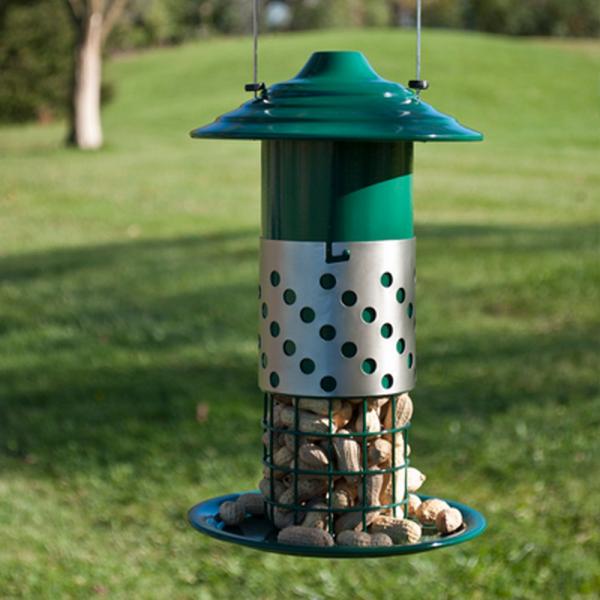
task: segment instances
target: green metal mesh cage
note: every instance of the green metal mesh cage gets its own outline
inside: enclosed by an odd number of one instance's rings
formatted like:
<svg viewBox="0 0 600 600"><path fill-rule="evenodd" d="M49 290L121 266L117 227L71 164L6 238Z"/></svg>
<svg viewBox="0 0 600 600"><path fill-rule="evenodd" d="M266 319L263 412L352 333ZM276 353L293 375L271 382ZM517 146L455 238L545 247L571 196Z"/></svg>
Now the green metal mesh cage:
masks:
<svg viewBox="0 0 600 600"><path fill-rule="evenodd" d="M367 415L374 398L354 399L352 403L360 405L359 417L363 423L355 423L353 431L344 430L336 431L333 407L334 399L310 399L323 403L322 416L303 426L300 406L303 398L266 393L264 397L263 430L264 495L267 506L267 515L274 524L299 525L308 514L322 513L326 521L326 529L333 535L336 531L335 522L344 514L355 515L356 522L351 524L366 532L372 520L378 513L408 517L408 437L410 421L397 425L397 396L392 396L387 403L386 410L391 412L391 427L375 431L368 431ZM337 440L354 440L358 446L360 458L358 469L344 469L336 450ZM300 459L300 449L304 443L316 444L328 458L326 468L305 468ZM354 505L346 507L337 506L334 501L334 492L338 483L346 481L358 486L358 498ZM392 443L389 458L378 465L369 464L369 443L377 439L384 439ZM283 426L277 416L277 406L284 406L294 417L288 426ZM277 448L289 447L292 458L289 464L276 463ZM389 502L381 503L379 499L387 487L389 491ZM373 502L373 495L368 492L379 486L378 501ZM383 481L380 486L372 485L376 478ZM282 493L281 481L286 480L285 491ZM314 502L312 495L317 495L319 502ZM316 482L309 486L302 485L307 482ZM310 494L304 493L306 487L310 488ZM292 436L283 440L280 436Z"/></svg>

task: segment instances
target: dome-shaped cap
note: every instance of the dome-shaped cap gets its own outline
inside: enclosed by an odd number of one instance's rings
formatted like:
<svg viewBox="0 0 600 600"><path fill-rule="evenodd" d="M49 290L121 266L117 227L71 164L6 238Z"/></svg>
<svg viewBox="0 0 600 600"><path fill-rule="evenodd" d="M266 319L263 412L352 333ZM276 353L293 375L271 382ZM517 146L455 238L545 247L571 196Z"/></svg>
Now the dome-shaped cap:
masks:
<svg viewBox="0 0 600 600"><path fill-rule="evenodd" d="M296 78L272 86L258 98L246 102L239 108L220 117L211 124L192 131L191 135L195 138L258 139L331 139L428 141L479 141L483 137L481 133L463 126L453 118L437 111L404 86L381 78L372 68L361 52L315 52Z"/></svg>

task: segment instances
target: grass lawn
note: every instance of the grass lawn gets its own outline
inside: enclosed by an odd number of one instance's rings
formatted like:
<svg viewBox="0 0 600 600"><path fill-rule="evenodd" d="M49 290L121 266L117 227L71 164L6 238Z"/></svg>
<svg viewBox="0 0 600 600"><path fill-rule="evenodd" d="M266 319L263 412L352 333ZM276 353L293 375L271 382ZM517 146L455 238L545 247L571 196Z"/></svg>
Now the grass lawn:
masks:
<svg viewBox="0 0 600 600"><path fill-rule="evenodd" d="M461 500L485 512L490 526L482 538L463 546L418 556L377 561L321 561L267 555L218 543L195 533L184 521L187 508L208 496L254 488L261 472L260 427L262 400L256 385L255 313L259 209L258 143L189 141L187 131L242 102L250 70L250 41L221 39L120 58L106 68L118 95L104 113L106 148L95 154L62 149L63 124L0 128L0 598L157 598L161 599L388 598L597 598L600 590L600 384L599 380L600 296L599 239L600 207L600 43L577 44L427 31L424 50L426 76L433 84L425 99L487 135L485 144L419 144L416 153L415 201L418 239L419 382L413 394L416 410L411 437L414 463L429 476L423 492ZM263 75L270 83L294 75L313 49L361 49L385 77L405 81L413 75L413 35L384 31L342 31L270 37L263 44ZM211 406L208 421L197 423L194 410L200 401Z"/></svg>

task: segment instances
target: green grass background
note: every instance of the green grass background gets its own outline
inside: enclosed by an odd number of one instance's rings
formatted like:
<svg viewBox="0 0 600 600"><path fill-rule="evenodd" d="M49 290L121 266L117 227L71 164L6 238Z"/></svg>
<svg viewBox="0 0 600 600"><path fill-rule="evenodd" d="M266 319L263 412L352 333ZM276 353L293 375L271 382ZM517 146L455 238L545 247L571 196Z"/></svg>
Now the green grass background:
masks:
<svg viewBox="0 0 600 600"><path fill-rule="evenodd" d="M220 39L119 58L108 65L107 77L116 84L117 98L104 112L106 148L95 154L62 148L63 125L0 128L0 598L224 598L597 598L600 590L600 402L598 364L599 315L600 43L548 42L431 31L425 37L426 76L433 84L425 100L487 134L484 144L418 144L416 155L415 202L418 243L419 381L414 393L413 463L429 475L423 492L465 501L485 513L490 527L483 537L467 545L413 557L359 562L287 558L224 545L195 533L184 521L187 508L204 497L253 488L260 474L261 395L256 387L256 307L259 171L258 143L191 141L186 132L242 102L250 70L249 40ZM261 73L270 83L293 75L314 49L361 49L384 77L406 81L413 73L413 36L384 30L328 32L265 38ZM211 405L207 423L195 422L195 408L200 401Z"/></svg>

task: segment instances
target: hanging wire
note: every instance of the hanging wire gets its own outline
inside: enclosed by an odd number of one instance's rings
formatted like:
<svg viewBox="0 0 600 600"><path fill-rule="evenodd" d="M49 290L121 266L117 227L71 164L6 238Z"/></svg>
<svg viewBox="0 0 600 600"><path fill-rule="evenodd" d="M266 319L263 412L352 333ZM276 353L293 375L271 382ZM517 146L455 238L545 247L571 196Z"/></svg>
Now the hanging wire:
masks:
<svg viewBox="0 0 600 600"><path fill-rule="evenodd" d="M416 5L416 79L409 81L409 88L416 90L416 95L419 96L421 91L426 89L430 86L427 81L421 79L421 64L422 60L421 51L422 27L422 0L417 0Z"/></svg>
<svg viewBox="0 0 600 600"><path fill-rule="evenodd" d="M422 17L422 0L417 0L416 28L416 80L421 80L421 39Z"/></svg>
<svg viewBox="0 0 600 600"><path fill-rule="evenodd" d="M265 90L265 84L258 81L259 53L258 47L259 41L259 0L253 0L252 19L253 41L253 70L252 75L253 79L252 83L245 85L245 91L253 92L255 99L258 99L258 93Z"/></svg>
<svg viewBox="0 0 600 600"><path fill-rule="evenodd" d="M253 72L254 94L256 99L258 92L258 41L259 36L258 17L258 11L259 9L258 4L259 0L254 0L253 3Z"/></svg>

